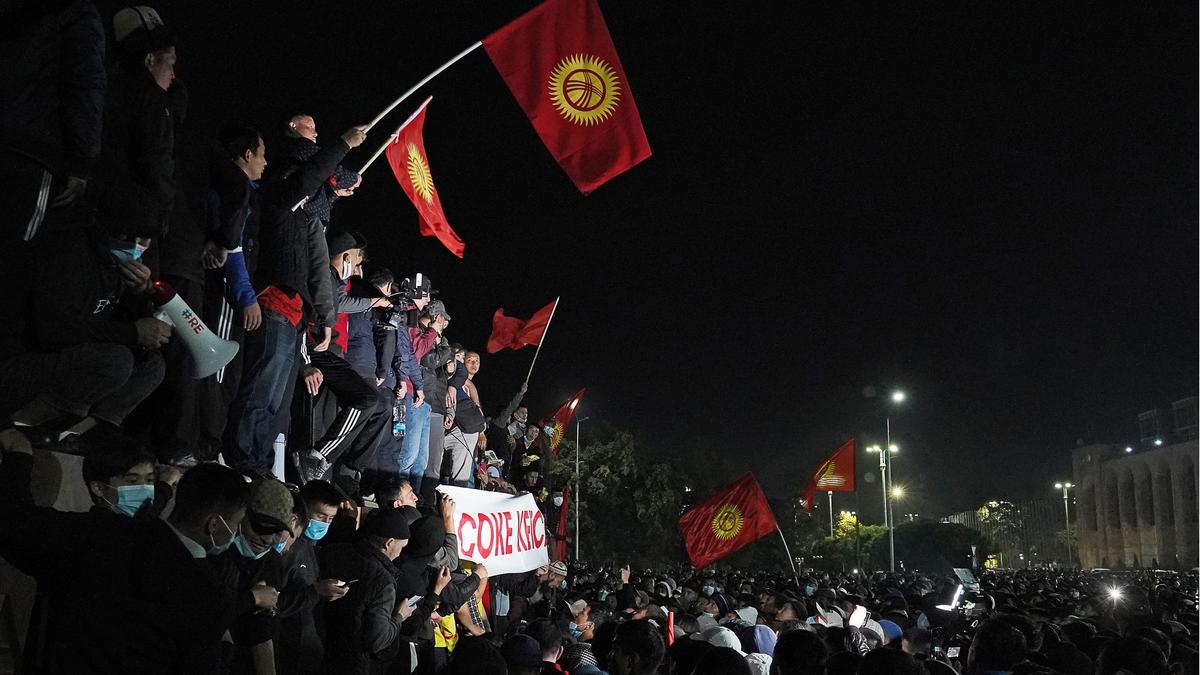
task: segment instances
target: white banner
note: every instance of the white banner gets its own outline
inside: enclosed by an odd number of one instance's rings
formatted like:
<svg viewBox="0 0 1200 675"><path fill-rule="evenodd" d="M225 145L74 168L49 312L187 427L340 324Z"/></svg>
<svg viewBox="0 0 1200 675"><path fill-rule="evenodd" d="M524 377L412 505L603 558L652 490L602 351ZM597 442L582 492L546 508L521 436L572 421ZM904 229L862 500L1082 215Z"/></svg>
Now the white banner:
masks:
<svg viewBox="0 0 1200 675"><path fill-rule="evenodd" d="M456 507L455 529L458 539L460 558L485 565L490 575L525 572L547 564L549 560L544 518L531 493L516 497L500 493L443 485L436 489L454 499Z"/></svg>

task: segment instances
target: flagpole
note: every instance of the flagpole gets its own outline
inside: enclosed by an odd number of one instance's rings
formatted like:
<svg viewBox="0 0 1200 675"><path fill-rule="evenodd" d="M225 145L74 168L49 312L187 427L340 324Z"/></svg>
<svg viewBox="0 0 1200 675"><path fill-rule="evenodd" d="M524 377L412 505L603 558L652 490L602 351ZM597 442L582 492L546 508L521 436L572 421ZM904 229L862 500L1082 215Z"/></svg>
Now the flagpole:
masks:
<svg viewBox="0 0 1200 675"><path fill-rule="evenodd" d="M443 71L476 49L482 46L483 42L479 41L474 43L454 57L436 69L394 101L370 122L367 126L363 133L368 132L388 114L407 98Z"/></svg>
<svg viewBox="0 0 1200 675"><path fill-rule="evenodd" d="M540 340L526 377L524 381L524 385L528 385L535 364L537 359L546 334L555 312L561 296L555 298L556 299L553 307L544 329Z"/></svg>
<svg viewBox="0 0 1200 675"><path fill-rule="evenodd" d="M387 148L391 144L397 139L401 131L418 116L432 98L430 97L402 123L396 129L363 166L357 172L360 176L366 171Z"/></svg>
<svg viewBox="0 0 1200 675"><path fill-rule="evenodd" d="M783 533L777 522L776 528L784 546L787 557L793 571L794 578L798 587L799 585L798 571L795 565L795 561L791 553Z"/></svg>
<svg viewBox="0 0 1200 675"><path fill-rule="evenodd" d="M830 534L831 539L834 535L833 495L833 491L828 491L829 505Z"/></svg>

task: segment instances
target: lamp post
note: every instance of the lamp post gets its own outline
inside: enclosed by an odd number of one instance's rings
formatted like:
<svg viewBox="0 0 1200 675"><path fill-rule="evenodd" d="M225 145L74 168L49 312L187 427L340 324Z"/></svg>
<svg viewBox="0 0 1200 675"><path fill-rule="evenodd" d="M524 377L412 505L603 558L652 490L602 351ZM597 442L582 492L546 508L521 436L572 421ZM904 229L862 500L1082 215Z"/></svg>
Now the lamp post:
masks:
<svg viewBox="0 0 1200 675"><path fill-rule="evenodd" d="M890 571L894 572L896 568L895 563L894 530L894 521L892 517L891 504L890 500L885 500L885 506L887 513L887 521L889 540L889 551ZM890 414L885 418L886 424L886 439L888 452L881 454L881 458L887 454L887 463L890 469L891 456L899 451L898 447L891 442L890 429ZM891 404L902 404L906 399L906 393L900 390L894 390L891 395ZM894 470L890 477L891 481L895 479ZM885 479L885 491L889 482Z"/></svg>
<svg viewBox="0 0 1200 675"><path fill-rule="evenodd" d="M575 525L574 530L575 544L574 559L578 562L580 554L580 514L582 506L582 493L580 483L580 424L590 418L585 417L575 419L576 442L575 463Z"/></svg>
<svg viewBox="0 0 1200 675"><path fill-rule="evenodd" d="M833 499L833 491L828 491L829 509L829 517L830 537L832 538L834 535L834 522Z"/></svg>
<svg viewBox="0 0 1200 675"><path fill-rule="evenodd" d="M1069 490L1075 486L1069 482L1056 482L1054 486L1062 491L1064 507L1065 523L1065 541L1067 549L1067 555L1066 562L1071 565L1072 559L1071 530L1069 516Z"/></svg>

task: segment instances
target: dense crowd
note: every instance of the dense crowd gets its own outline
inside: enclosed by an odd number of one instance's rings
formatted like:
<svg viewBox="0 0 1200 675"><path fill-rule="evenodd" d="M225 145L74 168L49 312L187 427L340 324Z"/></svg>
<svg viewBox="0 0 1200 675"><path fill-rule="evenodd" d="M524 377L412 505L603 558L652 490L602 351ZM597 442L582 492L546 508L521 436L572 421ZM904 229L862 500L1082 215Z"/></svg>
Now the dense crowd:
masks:
<svg viewBox="0 0 1200 675"><path fill-rule="evenodd" d="M0 557L37 581L38 598L25 644L22 673L252 673L820 673L963 672L1154 673L1196 671L1196 577L1147 574L1107 579L1070 572L988 573L975 589L961 579L903 575L702 574L685 567L657 572L594 568L557 559L534 571L490 577L485 566L458 559L454 501L434 490L439 484L532 495L544 511L550 538L560 534L562 495L549 480L552 459L540 426L521 405L525 384L489 415L476 384L481 355L449 340L450 313L427 276L415 270L395 273L371 258L365 236L336 218L339 200L353 197L363 179L341 162L367 139L364 126L319 139L313 115L293 110L263 128L232 118L210 139L189 126L187 88L175 75L177 34L152 7L129 7L105 19L85 0L16 1L1 6L0 165L7 202L0 344L0 508ZM82 485L93 509L71 514L34 504L34 451L82 454ZM217 356L226 340L239 348L233 361Z"/></svg>

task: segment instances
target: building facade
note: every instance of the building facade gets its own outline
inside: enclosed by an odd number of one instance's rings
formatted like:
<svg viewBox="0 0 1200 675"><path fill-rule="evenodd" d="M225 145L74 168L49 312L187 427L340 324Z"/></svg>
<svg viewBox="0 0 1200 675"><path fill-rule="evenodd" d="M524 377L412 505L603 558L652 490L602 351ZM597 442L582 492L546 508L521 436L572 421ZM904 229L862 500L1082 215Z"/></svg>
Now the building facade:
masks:
<svg viewBox="0 0 1200 675"><path fill-rule="evenodd" d="M1137 446L1090 445L1073 449L1072 457L1080 563L1086 568L1105 567L1114 568L1147 567L1190 569L1200 564L1200 520L1197 501L1197 455L1200 450L1193 432L1189 441L1147 436L1155 423L1150 415L1142 414L1143 442Z"/></svg>

